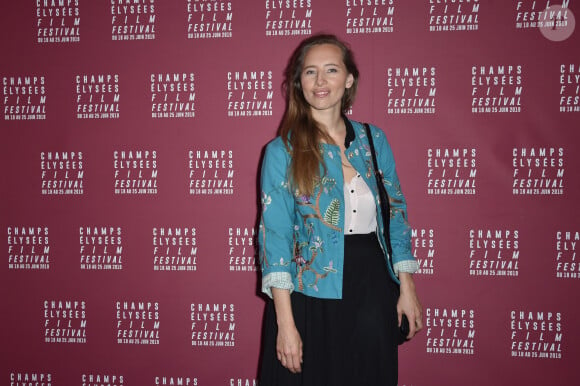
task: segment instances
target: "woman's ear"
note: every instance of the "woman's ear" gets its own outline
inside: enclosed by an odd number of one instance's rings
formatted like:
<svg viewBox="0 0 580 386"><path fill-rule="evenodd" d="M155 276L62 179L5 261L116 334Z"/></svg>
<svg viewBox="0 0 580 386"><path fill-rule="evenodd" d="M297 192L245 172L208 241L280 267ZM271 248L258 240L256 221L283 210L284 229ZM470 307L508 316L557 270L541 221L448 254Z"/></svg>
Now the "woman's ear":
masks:
<svg viewBox="0 0 580 386"><path fill-rule="evenodd" d="M346 81L346 87L344 88L348 89L353 85L354 81L354 76L352 74L348 74Z"/></svg>

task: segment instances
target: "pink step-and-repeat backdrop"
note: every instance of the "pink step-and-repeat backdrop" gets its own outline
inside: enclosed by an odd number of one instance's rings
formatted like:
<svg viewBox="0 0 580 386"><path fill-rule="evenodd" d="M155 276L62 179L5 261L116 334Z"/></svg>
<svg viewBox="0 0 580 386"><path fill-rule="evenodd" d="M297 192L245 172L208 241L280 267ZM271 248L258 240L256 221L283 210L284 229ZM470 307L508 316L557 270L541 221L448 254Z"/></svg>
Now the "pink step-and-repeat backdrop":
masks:
<svg viewBox="0 0 580 386"><path fill-rule="evenodd" d="M305 36L322 31L334 33L351 43L361 72L360 92L349 116L383 127L393 147L413 229L413 250L422 268L415 277L425 312L425 328L417 338L400 348L400 384L408 386L451 385L576 385L580 354L579 265L580 217L580 36L575 26L580 14L579 1L421 0L6 0L0 6L1 211L0 222L4 263L0 265L1 295L1 384L16 386L45 385L176 385L225 386L256 385L264 300L259 293L259 273L256 269L254 239L259 201L257 177L262 149L274 136L285 106L281 93L282 71L292 50Z"/></svg>

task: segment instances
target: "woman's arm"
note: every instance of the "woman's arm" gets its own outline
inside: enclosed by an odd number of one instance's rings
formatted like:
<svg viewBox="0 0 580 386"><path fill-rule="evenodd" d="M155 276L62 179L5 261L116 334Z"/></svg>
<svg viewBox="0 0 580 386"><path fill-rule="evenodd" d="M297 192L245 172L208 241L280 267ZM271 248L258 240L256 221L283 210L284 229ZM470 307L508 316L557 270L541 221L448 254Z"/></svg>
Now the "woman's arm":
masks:
<svg viewBox="0 0 580 386"><path fill-rule="evenodd" d="M289 157L284 146L279 138L267 145L262 165L261 178L261 196L262 208L258 238L259 250L259 257L262 273L262 291L272 298L271 288L283 288L292 292L294 288L292 278L293 271L291 266L293 255L294 222L295 202L287 183L287 169L289 161Z"/></svg>
<svg viewBox="0 0 580 386"><path fill-rule="evenodd" d="M410 339L423 328L422 315L422 307L418 298L412 274L416 271L418 265L411 252L411 228L407 220L407 207L406 200L402 192L396 169L392 150L383 131L377 128L374 140L378 156L379 167L383 174L384 184L389 196L391 210L390 217L390 236L393 252L392 258L394 270L400 281L400 296L397 304L398 322L400 326L403 313L407 316L409 323L409 330L408 339Z"/></svg>
<svg viewBox="0 0 580 386"><path fill-rule="evenodd" d="M271 288L276 314L278 328L277 341L277 357L281 364L293 373L297 373L301 372L301 366L303 357L302 342L300 335L295 325L291 304L290 293L288 290L275 288Z"/></svg>
<svg viewBox="0 0 580 386"><path fill-rule="evenodd" d="M377 155L377 161L383 176L383 182L389 196L390 212L390 237L393 253L392 260L395 273L398 277L400 272L414 273L418 269L418 265L412 254L411 247L411 236L412 230L408 222L407 215L407 203L402 191L396 169L394 156L391 148L383 131L375 127L372 131Z"/></svg>
<svg viewBox="0 0 580 386"><path fill-rule="evenodd" d="M422 313L422 307L417 296L414 281L411 273L399 272L399 278L401 283L400 288L400 296L397 305L398 323L400 327L402 315L405 314L409 321L409 334L406 338L411 339L423 328Z"/></svg>
<svg viewBox="0 0 580 386"><path fill-rule="evenodd" d="M273 299L278 327L276 348L278 361L291 372L296 373L301 371L302 355L302 341L294 320L290 295L294 288L292 278L293 271L291 267L293 255L293 240L295 203L287 182L287 171L289 160L286 150L280 139L276 139L266 147L262 168L261 183L262 205L261 222L259 232L260 258L262 273L262 291Z"/></svg>

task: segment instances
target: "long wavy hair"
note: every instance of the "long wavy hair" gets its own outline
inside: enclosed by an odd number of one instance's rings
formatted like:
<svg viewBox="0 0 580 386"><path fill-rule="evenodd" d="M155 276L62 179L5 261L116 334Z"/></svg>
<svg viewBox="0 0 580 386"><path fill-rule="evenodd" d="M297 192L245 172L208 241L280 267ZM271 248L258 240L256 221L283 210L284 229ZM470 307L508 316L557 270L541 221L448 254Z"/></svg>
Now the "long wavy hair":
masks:
<svg viewBox="0 0 580 386"><path fill-rule="evenodd" d="M295 50L289 60L284 73L285 77L282 87L286 98L286 109L279 130L279 134L292 155L290 166L289 175L292 188L302 195L312 195L316 183L320 178L320 165L326 173L326 166L319 148L321 140L331 143L335 143L313 118L310 107L304 96L301 81L301 74L303 69L305 56L309 49L316 45L329 44L335 45L341 49L343 62L348 73L352 75L354 80L352 86L345 90L341 103L341 110L344 114L353 104L358 84L359 72L354 60L354 56L348 45L333 35L327 34L317 34L303 40Z"/></svg>

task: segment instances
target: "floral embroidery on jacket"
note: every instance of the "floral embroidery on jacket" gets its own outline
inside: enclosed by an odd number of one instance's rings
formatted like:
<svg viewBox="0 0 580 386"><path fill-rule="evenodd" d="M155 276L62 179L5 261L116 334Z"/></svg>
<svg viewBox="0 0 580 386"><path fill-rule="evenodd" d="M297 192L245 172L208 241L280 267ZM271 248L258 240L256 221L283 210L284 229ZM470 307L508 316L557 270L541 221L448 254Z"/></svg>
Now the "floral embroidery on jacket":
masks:
<svg viewBox="0 0 580 386"><path fill-rule="evenodd" d="M261 178L261 201L262 211L259 234L259 255L263 276L262 290L271 297L271 287L299 291L306 295L322 298L337 299L342 298L342 283L344 264L344 189L342 177L342 165L338 156L340 149L337 145L322 144L320 148L325 165L321 167L321 177L315 183L312 196L299 195L289 183L288 168L292 155L279 136L266 147ZM392 152L384 134L377 127L371 126L377 139L374 144L380 155L378 161L383 173L384 184L388 191L391 205L391 243L393 247L393 255L384 258L393 258L395 270L398 264L405 262L406 273L412 271L414 261L410 246L411 236L406 214L406 203L400 188ZM377 192L368 142L362 124L347 120L347 137L350 141L345 153L351 164L364 179L378 201ZM396 271L390 270L391 278L397 282ZM384 241L378 231L379 241L383 246Z"/></svg>
<svg viewBox="0 0 580 386"><path fill-rule="evenodd" d="M314 213L301 214L302 218L308 237L308 241L297 242L299 236L297 227L295 227L294 242L294 261L297 266L297 278L299 290L303 290L305 285L309 286L316 291L318 291L318 281L327 277L329 273L337 273L336 269L323 269L324 272L319 272L312 267L318 254L324 251L323 247L324 241L319 235L314 235L314 227L310 221L319 221L327 227L337 231L342 231L339 225L341 205L339 200L333 199L325 210L323 215L320 206L320 198L323 192L327 194L336 187L336 180L331 178L324 176L319 179L315 185L315 190L313 196L309 197L295 193L296 203L298 205L309 207ZM311 274L304 278L307 271ZM310 255L309 259L305 259L305 255Z"/></svg>

